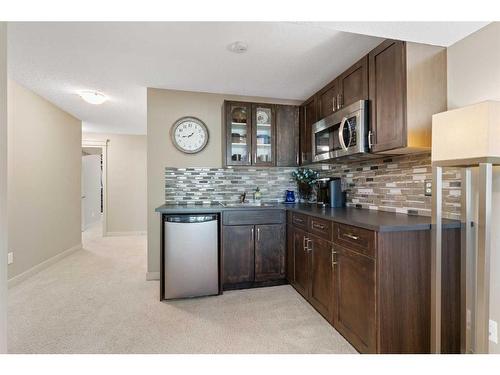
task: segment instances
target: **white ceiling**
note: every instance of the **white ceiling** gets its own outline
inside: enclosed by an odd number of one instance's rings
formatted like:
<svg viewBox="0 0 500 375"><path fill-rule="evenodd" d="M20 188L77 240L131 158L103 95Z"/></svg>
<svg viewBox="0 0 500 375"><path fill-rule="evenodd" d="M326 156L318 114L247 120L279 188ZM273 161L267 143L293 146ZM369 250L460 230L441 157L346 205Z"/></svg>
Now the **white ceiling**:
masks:
<svg viewBox="0 0 500 375"><path fill-rule="evenodd" d="M9 76L83 121L85 131L139 134L146 134L146 88L150 87L272 97L287 99L305 99L378 44L382 39L364 34L416 41L446 46L482 27L486 23L333 23L293 23L289 22L257 23L188 22L132 23L119 22L85 23L9 23ZM110 101L98 106L92 106L82 101L75 92L85 89L95 89L109 95ZM244 54L230 53L226 48L228 44L238 40L248 43L248 52Z"/></svg>

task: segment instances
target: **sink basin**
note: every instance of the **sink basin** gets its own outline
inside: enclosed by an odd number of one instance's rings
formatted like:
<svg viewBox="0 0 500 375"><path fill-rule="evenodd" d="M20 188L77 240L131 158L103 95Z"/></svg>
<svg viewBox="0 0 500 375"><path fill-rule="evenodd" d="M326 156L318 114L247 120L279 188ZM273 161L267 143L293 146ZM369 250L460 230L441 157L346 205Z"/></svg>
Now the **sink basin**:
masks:
<svg viewBox="0 0 500 375"><path fill-rule="evenodd" d="M249 202L241 203L237 202L233 203L223 203L221 202L220 204L225 207L273 207L277 205L276 203L271 203L253 202Z"/></svg>

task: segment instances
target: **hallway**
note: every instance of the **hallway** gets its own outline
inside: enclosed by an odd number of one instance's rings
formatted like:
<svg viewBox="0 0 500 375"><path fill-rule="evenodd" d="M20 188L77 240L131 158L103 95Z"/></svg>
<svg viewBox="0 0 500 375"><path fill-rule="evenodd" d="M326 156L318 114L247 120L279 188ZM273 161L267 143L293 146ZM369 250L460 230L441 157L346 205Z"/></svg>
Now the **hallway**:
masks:
<svg viewBox="0 0 500 375"><path fill-rule="evenodd" d="M102 237L100 223L83 233L84 249L73 254L9 290L9 353L355 353L354 349L311 307L289 286L228 292L224 296L162 303L158 299L159 291L158 282L146 281L146 236Z"/></svg>

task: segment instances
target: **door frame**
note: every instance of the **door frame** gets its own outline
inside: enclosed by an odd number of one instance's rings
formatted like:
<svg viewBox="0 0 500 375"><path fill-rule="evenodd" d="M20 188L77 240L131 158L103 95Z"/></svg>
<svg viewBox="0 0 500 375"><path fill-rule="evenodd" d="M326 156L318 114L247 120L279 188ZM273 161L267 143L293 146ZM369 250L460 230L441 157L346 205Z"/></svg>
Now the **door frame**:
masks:
<svg viewBox="0 0 500 375"><path fill-rule="evenodd" d="M107 150L109 139L103 140L82 139L82 148L85 147L100 148L102 157L102 172L103 200L103 211L102 230L103 236L108 236L107 226L107 214L108 208L107 201L108 203L107 192L107 160L108 156L107 154Z"/></svg>

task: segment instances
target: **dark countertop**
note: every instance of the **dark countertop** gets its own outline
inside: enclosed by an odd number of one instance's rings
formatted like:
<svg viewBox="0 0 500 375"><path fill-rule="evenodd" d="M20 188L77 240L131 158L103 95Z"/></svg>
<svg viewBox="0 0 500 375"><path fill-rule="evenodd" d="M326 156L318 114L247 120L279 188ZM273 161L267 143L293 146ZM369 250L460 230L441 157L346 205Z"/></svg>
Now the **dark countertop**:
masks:
<svg viewBox="0 0 500 375"><path fill-rule="evenodd" d="M410 215L373 210L353 208L349 207L341 208L323 208L319 207L314 204L276 204L269 206L227 207L220 204L213 204L209 205L163 205L154 210L159 213L168 214L219 213L230 210L248 210L255 209L259 210L280 209L301 213L363 228L376 231L385 232L423 230L428 230L431 226L431 218L422 216ZM443 228L459 228L461 222L454 220L443 220Z"/></svg>

